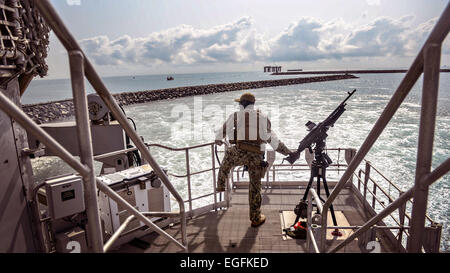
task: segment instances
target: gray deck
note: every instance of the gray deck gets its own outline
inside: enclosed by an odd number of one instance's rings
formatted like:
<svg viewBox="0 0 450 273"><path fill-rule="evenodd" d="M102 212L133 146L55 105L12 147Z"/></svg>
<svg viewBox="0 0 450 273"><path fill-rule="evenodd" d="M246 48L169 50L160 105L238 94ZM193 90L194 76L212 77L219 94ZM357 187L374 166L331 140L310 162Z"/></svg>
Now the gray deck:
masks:
<svg viewBox="0 0 450 273"><path fill-rule="evenodd" d="M187 225L187 231L189 252L195 252L220 253L224 252L233 253L306 252L306 240L299 240L291 239L283 240L281 229L280 210L292 211L302 195L304 189L262 189L263 200L262 211L267 217L266 223L256 229L250 226L248 206L248 189L237 189L233 194L232 207L226 210L213 211L188 220ZM350 225L362 225L369 216L365 214L362 205L349 189L344 189L333 204L336 211L341 211ZM152 233L139 239L151 244L149 248L143 249L130 243L123 245L118 249L111 252L143 252L147 253L158 252L182 252L175 244L169 242L156 233ZM341 252L362 252L356 240L344 248ZM181 236L179 226L175 225L164 230L181 241ZM338 244L340 239L327 240L327 246ZM389 247L381 240L382 252L389 251Z"/></svg>

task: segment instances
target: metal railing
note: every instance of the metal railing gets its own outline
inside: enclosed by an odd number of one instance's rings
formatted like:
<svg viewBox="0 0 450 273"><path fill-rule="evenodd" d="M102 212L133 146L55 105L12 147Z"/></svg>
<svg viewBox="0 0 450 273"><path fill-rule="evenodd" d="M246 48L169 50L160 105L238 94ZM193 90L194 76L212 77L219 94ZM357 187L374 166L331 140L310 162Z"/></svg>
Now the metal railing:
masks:
<svg viewBox="0 0 450 273"><path fill-rule="evenodd" d="M310 165L305 163L301 164L285 164L281 163L275 164L275 163L267 169L264 182L263 180L261 185L270 187L275 185L279 186L284 185L296 186L303 185L309 181L292 181L282 180L284 181L277 180L277 174L278 172L282 173L291 172L305 171L310 172ZM327 172L337 173L345 171L348 164L342 164L340 161L340 155L341 151L345 152L347 150L353 150L353 148L327 148L326 151L329 152L338 152L336 163L329 164L329 168L327 168ZM241 175L243 172L243 167L241 166L234 169L231 179L232 186L236 186L243 182L247 184L248 180L241 181ZM331 184L337 181L327 181Z"/></svg>
<svg viewBox="0 0 450 273"><path fill-rule="evenodd" d="M424 74L422 104L420 123L415 185L375 216L343 242L329 252L334 252L343 247L360 234L368 229L393 211L397 209L413 196L414 198L411 223L410 236L407 248L408 252L421 252L423 243L422 234L424 230L425 213L427 207L428 187L439 178L450 170L450 157L431 173L431 167L432 149L435 124L441 50L441 46L450 29L450 4L448 4L413 63L367 137L338 183L325 203L322 218L320 248L322 252L326 251L325 241L327 226L327 213L331 205L348 180L353 176L355 171L385 128L422 73Z"/></svg>
<svg viewBox="0 0 450 273"><path fill-rule="evenodd" d="M357 182L358 190L362 191L363 196L367 196L367 193L371 194L372 198L372 208L375 209L375 202L377 202L381 207L386 208L386 202L381 200L377 195L377 192L381 192L387 200L391 204L395 199L401 196L404 192L395 184L376 168L371 162L364 159L365 163L365 170L360 169L357 176L354 172L358 183ZM371 172L370 170L374 170L382 179L388 185L388 189L387 189L373 178L373 176L370 176ZM435 223L428 214L425 214L425 218L428 223L431 224ZM397 197L393 196L391 193L392 189L397 193ZM405 217L411 220L411 216L406 212ZM406 203L413 205L413 201L409 199ZM370 181L372 184L372 191L368 184ZM364 173L364 180L360 179ZM362 189L360 188L362 184Z"/></svg>
<svg viewBox="0 0 450 273"><path fill-rule="evenodd" d="M186 154L185 160L186 170L186 174L177 174L169 172L170 176L186 179L188 194L188 199L185 200L190 208L187 214L191 216L197 215L192 208L192 201L215 194L216 176L215 170L219 169L215 165L214 151L213 147L215 143L207 143L198 145L180 148L174 148L158 144L147 144L148 147L156 147L172 151L177 151ZM320 231L320 222L322 218L323 205L317 193L314 189L310 189L308 197L308 213L307 248L312 252L319 253ZM375 209L374 202L385 208L384 203L379 195L382 194L387 198L390 204L395 198L371 177L366 175L367 179L374 185L371 191L367 185L361 177L361 174L366 174L360 169L359 176L355 174L356 180L354 182L355 186L365 197L371 193L372 199L368 197L361 200L364 206L372 204L372 208ZM287 164L273 164L271 168L267 170L267 174L273 174L270 178L267 175L265 183L261 186L276 187L280 186L281 188L301 185L307 181L298 181L278 180L277 172L295 172L302 171L306 174L310 172L309 164L297 164L293 165ZM190 151L210 146L212 167L199 170L193 172L189 171ZM213 192L192 198L193 187L191 186L194 176L199 174L212 172ZM398 240L402 241L401 233L404 233L409 236L407 232L410 228L404 220L396 220L393 214L389 214L397 225L391 226L373 226L371 230L382 230L399 231ZM236 176L236 180L231 179L232 184L232 189L246 185L249 181L240 181L242 166L240 166L234 170L232 177ZM379 173L385 179L389 186L395 189L400 195L401 191L400 188L385 176L369 162L365 161L367 165L366 170L370 168ZM357 230L362 226L328 226L326 230L335 229ZM331 168L326 170L345 171L346 164L341 164L338 159L337 164L332 164L336 169ZM312 215L312 199L316 203L319 214ZM328 151L343 151L348 150L341 148L329 148ZM218 208L217 199L214 199L213 207L207 209ZM402 218L410 219L409 215L405 213ZM427 215L428 222L433 223L435 222ZM203 210L200 213L207 211Z"/></svg>
<svg viewBox="0 0 450 273"><path fill-rule="evenodd" d="M354 183L355 188L360 192L362 201L366 206L369 205L374 214L384 209L395 200L405 193L395 184L376 168L375 168L371 162L365 160L365 166L364 171L361 167L358 172L353 174L356 179ZM386 223L391 224L388 228L399 230L396 236L397 242L397 248L400 252L405 249L404 239L408 240L410 238L409 227L411 220L411 216L407 209L407 203L410 202L412 206L412 200L407 200L405 204L399 207L397 213L390 213ZM436 224L429 215L425 214L426 220L429 224L431 226ZM382 181L375 180L375 178L371 174L371 170L375 171ZM440 230L443 227L437 224L437 226ZM404 234L407 237L403 237Z"/></svg>
<svg viewBox="0 0 450 273"><path fill-rule="evenodd" d="M200 213L208 209L217 209L221 207L228 207L230 199L229 191L229 187L227 187L227 191L225 197L225 202L222 202L222 194L219 195L219 201L218 198L216 188L216 171L219 167L216 167L215 151L214 147L215 143L214 142L211 142L198 145L179 148L174 148L159 144L146 144L149 149L155 147L170 151L183 152L185 155L185 160L186 174L177 174L170 172L168 172L169 175L177 178L186 178L187 188L187 194L188 198L184 202L188 203L188 208L187 213L190 218L196 215L195 210L193 206L193 201L205 198L213 195L213 202L212 207L208 206L201 209L199 213ZM192 150L204 148L209 146L210 148L211 168L202 169L191 173L190 159L190 155ZM193 197L192 177L201 174L206 173L211 171L212 179L212 187L213 191L209 193L204 194L200 196Z"/></svg>
<svg viewBox="0 0 450 273"><path fill-rule="evenodd" d="M152 229L176 244L182 249L187 251L186 227L186 219L183 200L170 182L168 178L149 152L141 139L130 125L116 102L102 81L74 38L68 30L48 0L36 1L36 5L45 20L54 32L69 54L70 69L76 120L81 162L77 160L63 147L33 121L18 107L4 95L0 91L0 108L13 119L17 121L23 128L32 134L47 147L82 176L85 192L85 198L86 212L89 224L87 228L87 233L90 244L91 252L104 252L103 239L97 200L97 187L115 201L128 209L130 213L143 222ZM178 202L180 209L179 213L181 225L182 243L180 243L152 222L101 181L95 178L94 174L91 135L88 116L86 92L84 86L84 77L86 77L125 131L154 171Z"/></svg>
<svg viewBox="0 0 450 273"><path fill-rule="evenodd" d="M210 209L215 210L220 208L229 206L229 199L228 190L223 203L222 199L222 195L216 191L216 171L220 168L216 164L215 151L214 147L215 143L212 142L191 146L177 148L155 143L144 143L149 150L152 148L157 148L168 151L184 153L184 163L180 162L180 166L184 164L187 173L183 174L175 173L169 170L166 175L180 179L186 179L187 191L186 190L187 199L183 199L183 202L187 204L188 209L186 211L187 216L192 217ZM191 154L196 150L209 147L210 150L211 167L202 169L197 171L191 171ZM193 177L210 172L212 177L211 184L212 192L205 193L199 196L193 196L193 192L195 192L193 185ZM134 147L103 154L95 156L94 159L98 160L121 154L125 154L128 152L132 152L138 149ZM194 208L193 201L198 200L212 196L213 196L213 203L200 208Z"/></svg>
<svg viewBox="0 0 450 273"><path fill-rule="evenodd" d="M156 148L169 151L178 152L186 155L183 160L186 167L186 173L180 174L169 171L168 175L174 177L184 179L187 186L187 197L184 201L189 209L186 212L189 217L193 217L209 211L229 206L229 201L217 201L216 182L216 160L214 156L215 151L213 142L198 145L178 148L174 148L159 144L145 144L149 148ZM356 179L352 180L354 186L353 193L360 193L361 197L360 200L366 211L368 207L372 208L375 215L375 209L380 206L384 209L389 204L393 202L396 198L392 192L370 175L372 169L376 173L387 183L388 188L392 188L399 196L403 193L399 187L384 175L368 161L364 159L366 164L364 170L360 169L358 173L353 173ZM316 191L311 188L308 197L308 213L307 248L311 252L319 253L321 223L323 208L323 204ZM303 172L309 175L310 169L308 164L297 164L293 166L289 164L274 164L267 172L276 174L266 181L262 186L288 188L293 186L304 185L308 181L297 181L273 179L275 177L279 177L276 173L289 171L294 172ZM396 219L394 213L387 215L392 218L394 225L385 226L383 225L375 225L370 228L373 231L379 230L385 232L390 231L394 237L393 231L398 231L397 238L399 244L391 244L391 246L401 249L402 238L403 234L409 236L408 232L410 228L409 223L411 216L406 212L406 208L403 208L403 213L399 213L399 219ZM211 168L202 162L200 165L204 168L191 172L189 169L192 164L191 159L191 154L201 151L194 151L210 147ZM212 180L201 181L208 183L212 182L210 188L213 191L193 198L193 193L197 190L191 185L195 182L199 182L193 177L210 172ZM134 217L129 217L116 232L105 247L105 252L109 248L131 221L135 219ZM192 204L193 201L211 196L214 195L214 199L213 203L196 208ZM328 226L326 230L336 229L343 230L357 230L362 226ZM136 148L132 148L96 156L96 159L128 152L136 150ZM245 186L249 181L241 181L237 179L237 181L232 181L231 188ZM335 171L344 170L347 164L342 164L338 159ZM313 215L312 208L312 199L316 203L318 214ZM328 151L344 151L349 149L337 148L329 148ZM234 172L239 178L241 173L240 170L243 167L238 167ZM436 223L427 215L427 220L431 223ZM158 213L144 213L146 215L157 215ZM227 199L231 197L231 192L227 194ZM169 217L173 217L173 213L168 213ZM201 158L207 159L208 155ZM361 236L358 236L362 242ZM217 152L224 152L220 150Z"/></svg>
<svg viewBox="0 0 450 273"><path fill-rule="evenodd" d="M319 247L321 236L320 232L321 228L319 224L322 220L323 206L322 202L317 193L314 189L310 189L308 196L307 221L307 236L306 241L307 245L306 249L310 252L320 253ZM361 169L357 176L355 172L356 181L354 184L353 192L357 194L356 190L360 192L361 196L360 200L366 211L370 204L375 213L375 201L385 209L384 201L382 201L377 194L377 188L391 203L395 199L378 184L369 177L369 181L373 181L374 185L372 192L366 185L360 174L364 173ZM404 205L403 209L403 213L399 213L401 220L397 221L392 213L389 215L396 225L385 226L383 225L375 225L370 228L373 231L379 230L384 231L388 230L391 232L397 230L398 232L397 237L398 243L390 245L401 252L402 236L404 232L408 236L410 235L406 232L411 228L404 221L405 217L409 219L411 218L405 211L406 207ZM362 227L360 226L327 226L327 230L356 230ZM398 186L386 178L390 185L401 192L398 187ZM315 202L317 211L313 216L312 202ZM430 223L435 223L428 215L427 218ZM372 195L372 199L367 196L367 192ZM372 166L367 160L366 166ZM359 242L362 247L366 242ZM359 236L360 241L364 239Z"/></svg>

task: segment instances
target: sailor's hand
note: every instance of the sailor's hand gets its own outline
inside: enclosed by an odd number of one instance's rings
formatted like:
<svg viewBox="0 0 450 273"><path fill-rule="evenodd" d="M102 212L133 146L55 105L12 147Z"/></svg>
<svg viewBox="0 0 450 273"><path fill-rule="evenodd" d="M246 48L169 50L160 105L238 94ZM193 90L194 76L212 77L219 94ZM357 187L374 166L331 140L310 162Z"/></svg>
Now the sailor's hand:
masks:
<svg viewBox="0 0 450 273"><path fill-rule="evenodd" d="M223 141L221 140L215 140L215 144L219 146L221 146L223 143Z"/></svg>

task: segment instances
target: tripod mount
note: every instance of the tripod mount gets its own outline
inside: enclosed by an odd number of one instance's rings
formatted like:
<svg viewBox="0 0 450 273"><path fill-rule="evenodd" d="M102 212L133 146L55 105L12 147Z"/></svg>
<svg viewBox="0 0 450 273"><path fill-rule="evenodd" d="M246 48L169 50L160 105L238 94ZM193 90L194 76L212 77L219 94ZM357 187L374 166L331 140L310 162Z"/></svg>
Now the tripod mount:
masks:
<svg viewBox="0 0 450 273"><path fill-rule="evenodd" d="M327 198L330 195L328 185L326 179L326 169L332 162L331 158L324 152L325 144L325 140L320 140L322 141L317 142L314 149L314 159L311 164L311 172L309 181L303 197L295 208L293 212L297 215L293 226L298 222L300 218L307 218L307 197L315 178L316 180L317 193L321 201L324 202L326 201L320 197L320 182L322 182L324 187ZM337 222L334 210L333 205L330 205L330 210L334 226L337 226ZM333 236L342 236L342 234L337 228L332 233ZM310 152L312 153L311 147L309 147Z"/></svg>

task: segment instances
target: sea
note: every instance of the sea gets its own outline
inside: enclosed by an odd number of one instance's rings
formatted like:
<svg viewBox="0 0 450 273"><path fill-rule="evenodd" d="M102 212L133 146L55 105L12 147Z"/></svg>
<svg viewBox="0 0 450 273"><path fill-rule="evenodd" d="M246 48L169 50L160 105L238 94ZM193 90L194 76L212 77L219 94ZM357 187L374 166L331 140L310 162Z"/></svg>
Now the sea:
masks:
<svg viewBox="0 0 450 273"><path fill-rule="evenodd" d="M360 78L352 79L237 91L151 102L143 104L129 105L124 107L127 116L134 120L138 134L142 136L147 143L158 143L169 147L178 148L202 144L214 141L214 132L230 114L239 108L233 100L245 92L252 92L256 98L256 106L271 119L273 129L281 140L289 147L294 149L307 133L305 125L308 121L319 122L326 118L352 90L357 89L356 93L349 99L346 110L338 121L328 132L327 148L359 148L372 128L403 78L405 73L391 74L354 74ZM404 192L414 185L423 80L422 76L417 82L382 134L366 157L378 171L394 183ZM221 73L173 74L174 81L167 81L167 75L135 75L103 78L111 93L140 91L175 87L300 77L304 75L276 76L261 72L228 72ZM432 163L433 169L446 160L450 154L450 73L441 73L440 80ZM432 220L443 225L442 233L441 250L446 252L450 251L450 175L448 174L430 186L427 213ZM33 80L22 98L22 103L27 104L66 99L71 97L70 79L43 80ZM149 149L160 165L171 174L182 175L186 173L185 152L173 152L158 148ZM38 181L54 175L73 172L66 164L56 157L33 159L33 170ZM191 173L211 168L212 160L211 146L190 150L190 169ZM192 177L192 198L211 192L212 187L211 172L205 172ZM170 176L174 185L184 198L188 198L186 179ZM396 198L399 194L394 187L389 185L383 177L372 170L373 178ZM280 179L294 178L304 180L309 177L309 172L289 171L280 175ZM330 150L330 156L334 162L345 164L344 153ZM194 209L211 201L212 196L194 201ZM330 181L339 179L342 171L328 171ZM86 82L87 93L94 93L93 88ZM282 156L278 154L275 163L281 163ZM221 160L223 147L220 147L218 155ZM100 163L96 163L96 168L99 173L101 167ZM382 204L377 204L376 210L382 210ZM298 163L306 163L303 155ZM386 221L389 225L393 220L388 217ZM388 204L387 198L379 197L385 201L384 205ZM242 180L249 179L246 173ZM411 203L406 209L411 211ZM171 206L176 207L174 200ZM364 170L364 163L360 167Z"/></svg>

